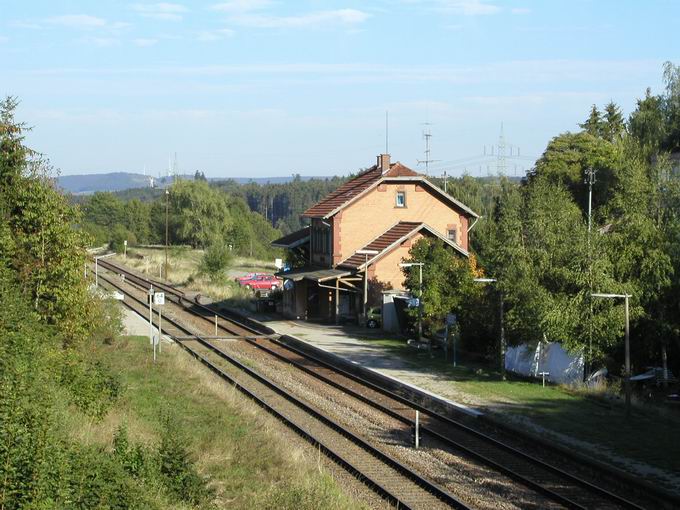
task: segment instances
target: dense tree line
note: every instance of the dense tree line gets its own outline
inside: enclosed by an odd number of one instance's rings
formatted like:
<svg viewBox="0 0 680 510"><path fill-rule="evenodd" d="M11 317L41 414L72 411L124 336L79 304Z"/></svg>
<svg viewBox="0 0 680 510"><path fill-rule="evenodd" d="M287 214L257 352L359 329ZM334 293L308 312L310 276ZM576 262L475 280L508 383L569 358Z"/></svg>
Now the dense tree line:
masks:
<svg viewBox="0 0 680 510"><path fill-rule="evenodd" d="M463 335L473 339L497 338L497 326L475 321L470 308L491 310L490 301L498 302L501 293L504 301L506 334L509 342L534 344L542 340L559 341L568 349L584 352L591 365L605 364L618 373L622 362L624 317L621 302L591 298L592 292L627 293L631 295L632 346L635 369L662 365L667 356L673 368L680 368L680 176L678 170L678 151L680 147L680 68L669 63L664 66L665 92L653 97L649 90L626 121L615 103L606 104L602 112L594 105L579 132L562 134L553 138L520 187L502 178L481 197L478 184L466 176L460 180L467 188L450 187L454 195L485 214L471 243L484 273L498 280L481 304L477 287L466 284L448 292L449 298L442 308L439 290L444 280L469 282L460 275L460 265L449 261L442 269L429 271L425 279L425 294L436 303L429 319L435 324L442 324L442 310L448 307L461 312ZM414 246L412 259L442 257L438 250ZM592 171L592 228L588 229L589 191ZM482 347L492 351L488 341Z"/></svg>
<svg viewBox="0 0 680 510"><path fill-rule="evenodd" d="M135 197L128 200L121 199L119 194L99 192L79 202L83 212L82 228L91 235L97 245L109 243L116 249L121 250L123 239L132 244L165 244L167 206L168 240L170 245L189 245L196 248L206 248L215 244L228 246L236 254L261 258L272 258L275 252L268 243L281 235L279 231L271 226L259 213L253 212L241 198L209 185L204 179L192 180L178 179L166 189L145 191L142 199Z"/></svg>
<svg viewBox="0 0 680 510"><path fill-rule="evenodd" d="M291 181L286 183L266 184L249 183L245 184L239 184L232 180L216 183L215 186L235 196L241 197L248 205L250 209L257 212L267 219L270 224L280 230L284 235L300 229L304 226L304 221L300 216L306 209L320 200L338 187L350 177L332 177L325 179L315 179L303 180L299 175L295 175Z"/></svg>

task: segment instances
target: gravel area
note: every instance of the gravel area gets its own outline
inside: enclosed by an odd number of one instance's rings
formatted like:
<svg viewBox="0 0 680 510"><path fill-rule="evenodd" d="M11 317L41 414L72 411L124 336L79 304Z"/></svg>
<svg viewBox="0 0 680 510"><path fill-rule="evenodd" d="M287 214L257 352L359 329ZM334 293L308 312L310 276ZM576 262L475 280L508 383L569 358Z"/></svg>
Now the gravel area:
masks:
<svg viewBox="0 0 680 510"><path fill-rule="evenodd" d="M425 447L416 450L410 446L410 431L406 429L404 424L307 374L242 341L214 340L216 344L279 384L285 387L311 405L334 417L338 422L354 430L360 430L365 438L392 456L446 489L476 508L562 508L558 505L550 507L534 493L508 478L452 453L447 445L426 442ZM165 307L166 314L172 316L206 334L214 334L214 326L199 317L191 316L178 306L171 303ZM381 370L396 378L403 378L403 372L413 377L413 372L394 367ZM418 385L435 393L442 393L426 379ZM148 323L135 315L141 323L135 326L143 334L148 334ZM474 406L481 403L465 398L459 398Z"/></svg>
<svg viewBox="0 0 680 510"><path fill-rule="evenodd" d="M365 404L277 359L243 342L218 341L214 342L229 352L235 354L248 365L256 367L258 371L290 390L310 404L334 417L338 422L354 430L362 431L362 435L373 443L378 444L387 452L475 507L482 509L504 508L545 508L545 501L541 501L530 491L508 479L472 461L435 448L423 448L416 450L407 446L410 439L410 433L403 424ZM165 307L165 315L179 320L205 334L214 334L214 326L203 319L188 314L174 303L168 302Z"/></svg>

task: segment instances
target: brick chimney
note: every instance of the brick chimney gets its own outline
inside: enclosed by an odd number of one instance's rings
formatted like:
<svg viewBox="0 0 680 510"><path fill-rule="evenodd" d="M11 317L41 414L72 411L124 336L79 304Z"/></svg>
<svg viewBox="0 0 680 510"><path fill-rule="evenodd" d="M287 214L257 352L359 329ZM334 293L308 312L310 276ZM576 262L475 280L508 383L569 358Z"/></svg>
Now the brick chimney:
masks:
<svg viewBox="0 0 680 510"><path fill-rule="evenodd" d="M390 155L388 154L380 154L377 158L377 167L381 170L382 174L385 174L390 168Z"/></svg>

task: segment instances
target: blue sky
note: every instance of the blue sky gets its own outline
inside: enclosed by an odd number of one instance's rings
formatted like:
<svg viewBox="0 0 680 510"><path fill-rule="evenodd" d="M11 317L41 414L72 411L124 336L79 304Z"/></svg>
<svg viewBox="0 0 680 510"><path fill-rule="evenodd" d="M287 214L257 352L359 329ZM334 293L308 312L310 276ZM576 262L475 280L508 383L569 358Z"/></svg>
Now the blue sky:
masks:
<svg viewBox="0 0 680 510"><path fill-rule="evenodd" d="M431 122L433 175L496 172L496 159L482 156L498 139L502 121L507 144L521 155L508 160L508 174L522 174L557 133L577 129L592 103L600 105L614 99L628 114L649 85L656 94L662 90L661 67L665 60L680 62L677 28L680 18L680 1L512 0L292 1L256 0L163 2L50 0L0 1L0 94L20 97L19 118L35 127L27 139L32 147L46 154L63 174L133 171L165 172L170 154L176 153L180 172L200 170L213 177L344 174L372 164L385 146L385 112L389 110L389 150L393 158L415 168L424 155L423 123Z"/></svg>

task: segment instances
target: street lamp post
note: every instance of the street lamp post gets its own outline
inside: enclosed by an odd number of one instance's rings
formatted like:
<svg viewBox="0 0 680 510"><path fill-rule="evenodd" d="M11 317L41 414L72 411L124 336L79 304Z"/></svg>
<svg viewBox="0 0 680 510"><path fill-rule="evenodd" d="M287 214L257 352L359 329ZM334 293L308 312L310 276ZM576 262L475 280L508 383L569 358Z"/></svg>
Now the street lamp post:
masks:
<svg viewBox="0 0 680 510"><path fill-rule="evenodd" d="M169 229L168 223L169 213L169 191L166 187L165 193L166 197L165 220L165 279L168 280L168 251Z"/></svg>
<svg viewBox="0 0 680 510"><path fill-rule="evenodd" d="M355 253L365 255L364 273L363 300L363 312L364 324L366 324L368 319L367 301L368 287L368 259L369 255L378 255L380 252L376 250L365 249L367 250L359 250Z"/></svg>
<svg viewBox="0 0 680 510"><path fill-rule="evenodd" d="M499 288L499 338L500 360L501 375L504 380L506 378L505 367L505 352L506 348L505 346L504 323L504 304L502 291ZM497 279L493 278L475 278L474 281L478 283L497 283Z"/></svg>
<svg viewBox="0 0 680 510"><path fill-rule="evenodd" d="M620 298L624 299L625 311L625 377L624 381L625 389L625 394L626 416L630 418L631 410L631 395L630 378L631 374L630 367L630 347L629 312L629 298L633 296L629 294L616 294L596 293L592 293L590 297L618 299Z"/></svg>
<svg viewBox="0 0 680 510"><path fill-rule="evenodd" d="M95 287L98 287L98 261L99 259L113 256L117 253L111 253L107 254L101 255L94 257L95 265Z"/></svg>
<svg viewBox="0 0 680 510"><path fill-rule="evenodd" d="M409 268L415 266L419 267L419 280L418 313L418 320L417 339L419 343L422 338L422 293L423 295L422 288L423 283L422 276L422 268L425 263L419 262L414 262L410 263L399 263L400 267L404 267ZM430 343L430 349L431 347L431 341Z"/></svg>

